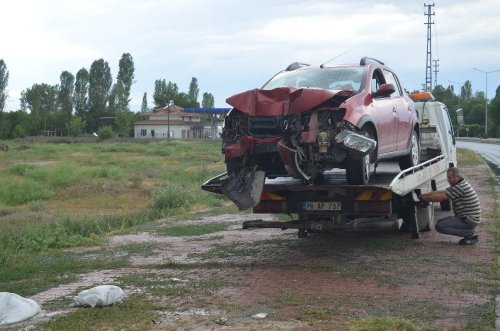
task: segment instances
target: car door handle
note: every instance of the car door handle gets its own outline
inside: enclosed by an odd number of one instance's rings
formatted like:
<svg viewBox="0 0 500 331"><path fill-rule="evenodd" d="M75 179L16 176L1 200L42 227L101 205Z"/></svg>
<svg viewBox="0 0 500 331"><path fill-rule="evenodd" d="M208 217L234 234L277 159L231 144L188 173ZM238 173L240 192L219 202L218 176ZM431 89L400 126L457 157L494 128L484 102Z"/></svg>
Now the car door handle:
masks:
<svg viewBox="0 0 500 331"><path fill-rule="evenodd" d="M397 112L397 108L395 106L392 111L395 113Z"/></svg>

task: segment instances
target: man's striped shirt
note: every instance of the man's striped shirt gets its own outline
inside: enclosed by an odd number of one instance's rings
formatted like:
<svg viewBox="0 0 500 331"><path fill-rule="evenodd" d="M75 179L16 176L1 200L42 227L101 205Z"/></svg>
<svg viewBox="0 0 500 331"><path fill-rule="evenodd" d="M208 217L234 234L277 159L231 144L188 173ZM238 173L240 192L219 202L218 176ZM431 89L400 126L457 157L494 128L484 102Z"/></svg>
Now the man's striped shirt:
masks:
<svg viewBox="0 0 500 331"><path fill-rule="evenodd" d="M455 216L466 216L472 221L477 224L481 222L481 213L479 200L477 195L475 191L472 187L466 180L462 178L456 185L448 187L446 190L446 194L452 202L453 209Z"/></svg>

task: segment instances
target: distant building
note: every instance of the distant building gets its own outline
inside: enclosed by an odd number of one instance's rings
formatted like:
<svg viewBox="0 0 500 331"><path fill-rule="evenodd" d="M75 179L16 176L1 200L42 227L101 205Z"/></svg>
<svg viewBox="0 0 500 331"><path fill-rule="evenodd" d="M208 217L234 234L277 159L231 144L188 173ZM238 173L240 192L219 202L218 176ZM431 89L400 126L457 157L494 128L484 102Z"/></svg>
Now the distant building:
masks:
<svg viewBox="0 0 500 331"><path fill-rule="evenodd" d="M213 121L209 122L202 122L202 113L226 113L230 109L223 108L213 109L193 108L185 109L172 103L166 107L158 107L149 112L144 113L147 119L134 123L134 138L157 138L161 139L170 137L176 139L213 139L218 138L221 130L222 124Z"/></svg>

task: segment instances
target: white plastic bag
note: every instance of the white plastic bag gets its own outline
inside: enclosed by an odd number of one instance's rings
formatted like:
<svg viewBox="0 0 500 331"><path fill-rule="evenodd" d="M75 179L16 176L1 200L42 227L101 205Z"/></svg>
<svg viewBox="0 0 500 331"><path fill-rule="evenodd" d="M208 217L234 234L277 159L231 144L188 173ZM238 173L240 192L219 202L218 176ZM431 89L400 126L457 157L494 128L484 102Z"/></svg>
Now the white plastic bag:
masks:
<svg viewBox="0 0 500 331"><path fill-rule="evenodd" d="M86 306L90 306L93 308L97 306L108 306L120 301L123 298L124 294L123 290L120 287L112 285L102 285L86 290L79 293L75 300L78 304Z"/></svg>
<svg viewBox="0 0 500 331"><path fill-rule="evenodd" d="M0 325L3 325L15 323L28 319L33 316L40 312L40 306L34 301L30 299L24 298L16 294L7 292L0 292Z"/></svg>

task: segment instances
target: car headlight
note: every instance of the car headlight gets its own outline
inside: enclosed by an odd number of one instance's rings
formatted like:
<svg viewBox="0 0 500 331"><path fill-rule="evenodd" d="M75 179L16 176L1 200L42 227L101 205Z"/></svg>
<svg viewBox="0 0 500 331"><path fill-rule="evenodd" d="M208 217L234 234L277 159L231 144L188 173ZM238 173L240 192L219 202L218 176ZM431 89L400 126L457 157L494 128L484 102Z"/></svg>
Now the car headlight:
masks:
<svg viewBox="0 0 500 331"><path fill-rule="evenodd" d="M370 138L363 135L352 132L353 131L344 130L337 134L334 139L335 139L336 143L341 144L350 151L354 152L360 156L364 156L368 154L373 151L376 147L377 143L376 141Z"/></svg>

